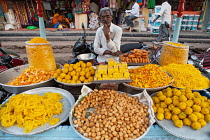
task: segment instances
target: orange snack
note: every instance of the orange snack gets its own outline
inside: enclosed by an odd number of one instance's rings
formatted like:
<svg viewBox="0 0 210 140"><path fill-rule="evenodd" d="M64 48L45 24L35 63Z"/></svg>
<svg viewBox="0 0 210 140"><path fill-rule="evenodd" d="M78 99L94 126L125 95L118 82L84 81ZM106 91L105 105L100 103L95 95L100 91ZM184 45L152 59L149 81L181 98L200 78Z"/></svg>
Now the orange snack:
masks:
<svg viewBox="0 0 210 140"><path fill-rule="evenodd" d="M149 64L133 69L129 69L130 77L131 75L132 82L128 83L130 85L135 87L148 88L153 88L162 87L170 84L172 80L172 77L169 77L169 75L161 69L158 65L154 64Z"/></svg>
<svg viewBox="0 0 210 140"><path fill-rule="evenodd" d="M20 86L24 85L28 85L37 83L48 80L53 77L54 71L49 72L43 69L41 69L30 66L30 67L24 70L20 76L19 76L13 80L5 84L7 85Z"/></svg>

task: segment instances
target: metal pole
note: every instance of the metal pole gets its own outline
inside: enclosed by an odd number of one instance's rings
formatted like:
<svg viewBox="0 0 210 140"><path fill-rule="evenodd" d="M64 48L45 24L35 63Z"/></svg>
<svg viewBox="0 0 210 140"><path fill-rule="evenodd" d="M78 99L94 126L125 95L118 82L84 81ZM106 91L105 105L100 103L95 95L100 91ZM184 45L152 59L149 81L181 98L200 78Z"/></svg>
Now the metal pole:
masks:
<svg viewBox="0 0 210 140"><path fill-rule="evenodd" d="M182 16L183 16L184 6L185 0L180 0L179 3L178 9L176 22L174 30L173 37L172 41L174 42L178 42L178 40L180 31Z"/></svg>
<svg viewBox="0 0 210 140"><path fill-rule="evenodd" d="M41 4L41 0L36 0L37 6L37 14L39 18L39 25L40 33L40 37L42 37L46 39L46 34L44 22L43 15L43 9Z"/></svg>

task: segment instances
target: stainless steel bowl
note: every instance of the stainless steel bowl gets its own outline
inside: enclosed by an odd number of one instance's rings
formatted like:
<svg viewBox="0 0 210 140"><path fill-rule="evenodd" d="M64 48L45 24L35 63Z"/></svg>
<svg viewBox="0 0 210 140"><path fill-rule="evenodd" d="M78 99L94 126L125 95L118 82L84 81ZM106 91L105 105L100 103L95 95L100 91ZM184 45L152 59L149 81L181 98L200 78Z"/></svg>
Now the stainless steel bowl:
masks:
<svg viewBox="0 0 210 140"><path fill-rule="evenodd" d="M92 53L88 53L84 54L81 54L76 57L81 61L88 62L94 59L95 59L96 56Z"/></svg>
<svg viewBox="0 0 210 140"><path fill-rule="evenodd" d="M49 80L34 84L29 85L19 86L5 85L5 83L6 83L21 75L22 71L30 66L28 65L30 64L25 64L27 65L23 65L16 67L12 68L1 73L0 74L0 86L1 84L3 88L7 91L14 94L17 94L25 91L28 90L41 87L51 87L55 85L56 83L53 78L49 79ZM63 69L62 65L58 64L56 64L57 68Z"/></svg>

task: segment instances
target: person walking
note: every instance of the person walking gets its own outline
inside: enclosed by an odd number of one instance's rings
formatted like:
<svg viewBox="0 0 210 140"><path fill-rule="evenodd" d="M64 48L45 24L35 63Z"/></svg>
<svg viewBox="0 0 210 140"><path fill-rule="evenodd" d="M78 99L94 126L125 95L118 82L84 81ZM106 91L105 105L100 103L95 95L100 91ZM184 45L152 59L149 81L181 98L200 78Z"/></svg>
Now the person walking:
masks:
<svg viewBox="0 0 210 140"><path fill-rule="evenodd" d="M162 41L162 38L164 38L168 41L170 40L169 33L169 26L171 22L171 6L168 2L168 0L163 0L163 3L162 3L160 12L157 14L159 14L153 21L153 22L157 22L155 21L160 17L162 17L161 26L160 24L159 30L159 34L157 39L155 40L158 42Z"/></svg>
<svg viewBox="0 0 210 140"><path fill-rule="evenodd" d="M132 32L134 25L133 20L139 17L139 12L140 8L136 1L137 0L131 0L132 4L132 9L130 15L125 17L125 21L127 25L128 27L129 25L129 29L130 27Z"/></svg>

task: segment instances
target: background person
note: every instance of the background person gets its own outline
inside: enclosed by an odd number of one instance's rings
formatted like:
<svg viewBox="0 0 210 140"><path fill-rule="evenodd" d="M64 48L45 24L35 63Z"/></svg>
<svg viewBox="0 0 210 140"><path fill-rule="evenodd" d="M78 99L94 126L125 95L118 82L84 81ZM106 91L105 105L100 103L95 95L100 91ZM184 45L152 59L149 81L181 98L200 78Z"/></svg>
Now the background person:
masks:
<svg viewBox="0 0 210 140"><path fill-rule="evenodd" d="M130 15L125 17L125 21L128 27L129 25L131 29L132 30L134 26L133 20L139 17L139 10L140 10L139 6L136 1L137 0L131 0L132 5L132 9Z"/></svg>
<svg viewBox="0 0 210 140"><path fill-rule="evenodd" d="M169 40L169 26L171 22L171 5L169 4L167 0L163 0L163 2L161 6L161 11L157 14L159 14L153 21L153 22L157 22L155 21L160 17L162 17L161 26L160 24L159 30L159 34L157 39L155 40L158 42L162 41L163 36L168 42Z"/></svg>
<svg viewBox="0 0 210 140"><path fill-rule="evenodd" d="M119 53L121 53L120 50L121 41L122 33L122 28L118 27L120 26L115 25L112 23L113 15L112 11L109 7L105 7L101 9L99 13L99 21L104 25L97 29L94 42L94 50L97 55L98 53L97 60L99 63L104 62L108 62L108 58L112 58L116 60L117 61L119 61Z"/></svg>

